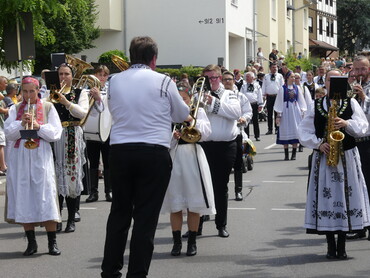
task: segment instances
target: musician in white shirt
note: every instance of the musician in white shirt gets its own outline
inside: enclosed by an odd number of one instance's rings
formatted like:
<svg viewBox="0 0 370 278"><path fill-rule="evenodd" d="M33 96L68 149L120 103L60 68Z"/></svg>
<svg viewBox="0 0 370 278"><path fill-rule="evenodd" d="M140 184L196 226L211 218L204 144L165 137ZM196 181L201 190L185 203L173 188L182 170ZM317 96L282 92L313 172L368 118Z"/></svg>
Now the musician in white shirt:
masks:
<svg viewBox="0 0 370 278"><path fill-rule="evenodd" d="M101 277L120 277L123 264L123 256L132 219L134 220L130 244L130 254L127 277L147 277L154 247L153 242L160 211L167 187L170 179L172 164L168 149L170 145L172 131L171 124L182 122L189 118L189 108L184 102L179 94L175 83L168 76L155 72L158 49L157 44L149 37L134 37L130 45L130 53L131 67L113 77L109 82L108 97L108 104L112 117L113 123L110 138L110 158L111 180L113 200L108 220Z"/></svg>
<svg viewBox="0 0 370 278"><path fill-rule="evenodd" d="M263 96L266 100L267 111L268 121L268 130L266 135L272 134L273 128L273 122L276 117L276 113L273 108L275 103L276 97L280 89L284 83L284 79L281 74L277 72L278 68L276 63L272 63L270 66L270 74L265 74L262 87L262 92ZM275 122L275 133L277 133L277 127Z"/></svg>
<svg viewBox="0 0 370 278"><path fill-rule="evenodd" d="M258 117L258 113L262 110L263 106L262 90L261 87L258 82L255 81L255 74L252 72L247 72L244 79L246 80L243 85L241 89L241 93L245 95L248 99L252 108L253 114L252 119L254 134L256 141L260 141L260 133ZM249 137L249 125L251 124L248 124L245 130L246 133Z"/></svg>
<svg viewBox="0 0 370 278"><path fill-rule="evenodd" d="M324 87L325 85L325 80L326 70L324 66L320 66L318 69L318 75L314 77L313 81L320 87Z"/></svg>
<svg viewBox="0 0 370 278"><path fill-rule="evenodd" d="M236 144L235 139L239 132L236 127L237 121L241 115L241 111L240 104L235 93L233 91L225 89L221 84L221 69L216 65L208 65L203 71L203 75L207 76L210 80L211 94L207 96L207 115L211 124L212 133L210 135L202 145L207 157L208 162L210 167L215 198L216 212L216 217L215 222L219 237L228 237L229 235L226 229L227 221L228 193L228 188L229 176L236 157Z"/></svg>

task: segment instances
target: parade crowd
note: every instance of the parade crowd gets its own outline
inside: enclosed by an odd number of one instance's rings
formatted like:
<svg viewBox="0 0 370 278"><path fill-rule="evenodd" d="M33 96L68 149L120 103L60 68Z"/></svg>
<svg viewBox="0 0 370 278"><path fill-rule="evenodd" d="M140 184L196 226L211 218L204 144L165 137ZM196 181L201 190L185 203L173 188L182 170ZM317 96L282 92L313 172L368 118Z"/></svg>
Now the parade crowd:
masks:
<svg viewBox="0 0 370 278"><path fill-rule="evenodd" d="M228 202L229 198L228 187L230 172L234 169L236 201L243 201L243 175L246 171L243 161L247 138L260 142L262 131L266 135L276 135L276 144L282 145L284 152L283 161L294 160L304 148L312 149L304 224L307 232L327 236L327 259L347 259L345 240L365 237L370 223L369 187L370 183L370 66L368 57L358 56L351 59L325 57L315 72L296 66L293 72L275 48L266 59L260 47L256 55L256 61L250 61L245 69L227 69L218 65L211 64L204 67L201 75L193 79L184 74L177 83L169 76L155 72L158 50L157 44L151 37L135 37L130 43L130 67L108 79L110 70L104 66L97 67L89 78L89 88L81 86L77 83L82 77L78 67L82 62L74 60L59 65L56 71L60 83L57 90L31 76L24 77L19 83L0 77L0 173L7 176L5 221L22 225L29 242L23 256L30 256L38 251L35 228L42 225L47 231L49 255L61 255L55 235L62 230L62 211L65 203L67 222L64 233L73 233L76 229L76 223L82 220L79 211L81 194L88 195L86 202L96 202L99 198L99 166L103 165L105 200L112 202L106 228L106 235L101 277L120 277L129 230L132 228L127 277L147 277L154 248L153 242L160 213L169 214L173 241L171 256L181 256L183 238L187 239L186 256L197 255L197 237L202 234L202 228L209 215L215 215L215 227L220 238L230 237L227 227ZM108 140L85 138L84 121L108 112L113 120ZM260 130L260 117L267 117L267 131ZM337 80L346 80L339 89L333 85ZM182 231L184 215L187 215L187 229ZM48 69L41 76L48 81ZM261 66L268 61L268 70ZM145 176L141 171L145 164ZM296 59L303 58L300 52Z"/></svg>

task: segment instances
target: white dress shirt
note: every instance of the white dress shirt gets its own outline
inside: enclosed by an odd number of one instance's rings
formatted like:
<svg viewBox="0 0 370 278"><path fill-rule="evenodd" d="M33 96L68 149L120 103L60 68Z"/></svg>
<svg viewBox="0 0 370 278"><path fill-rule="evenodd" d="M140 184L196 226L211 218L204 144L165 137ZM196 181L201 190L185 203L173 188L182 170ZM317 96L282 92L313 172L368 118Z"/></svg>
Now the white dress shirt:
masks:
<svg viewBox="0 0 370 278"><path fill-rule="evenodd" d="M263 104L262 91L262 89L258 82L254 82L250 84L246 82L243 83L243 84L240 92L247 97L251 105L256 103L260 106L264 105ZM253 85L253 90L251 90L251 89Z"/></svg>
<svg viewBox="0 0 370 278"><path fill-rule="evenodd" d="M284 77L279 73L275 73L275 80L271 80L272 74L273 73L268 73L270 74L266 74L264 77L262 88L262 92L263 96L270 95L277 95L279 91L280 87L282 87L284 83Z"/></svg>

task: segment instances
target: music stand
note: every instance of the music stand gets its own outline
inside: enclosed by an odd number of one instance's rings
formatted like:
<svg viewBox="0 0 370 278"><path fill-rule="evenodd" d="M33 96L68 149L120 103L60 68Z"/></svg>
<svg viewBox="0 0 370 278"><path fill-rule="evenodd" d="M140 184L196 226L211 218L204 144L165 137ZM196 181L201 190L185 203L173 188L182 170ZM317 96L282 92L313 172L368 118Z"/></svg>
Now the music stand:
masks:
<svg viewBox="0 0 370 278"><path fill-rule="evenodd" d="M45 80L47 88L48 89L51 91L53 91L61 89L60 83L59 76L57 71L48 71L50 72L45 72Z"/></svg>
<svg viewBox="0 0 370 278"><path fill-rule="evenodd" d="M344 76L331 76L330 79L330 86L329 99L337 99L335 100L343 99L347 98L347 91L349 90L348 77Z"/></svg>

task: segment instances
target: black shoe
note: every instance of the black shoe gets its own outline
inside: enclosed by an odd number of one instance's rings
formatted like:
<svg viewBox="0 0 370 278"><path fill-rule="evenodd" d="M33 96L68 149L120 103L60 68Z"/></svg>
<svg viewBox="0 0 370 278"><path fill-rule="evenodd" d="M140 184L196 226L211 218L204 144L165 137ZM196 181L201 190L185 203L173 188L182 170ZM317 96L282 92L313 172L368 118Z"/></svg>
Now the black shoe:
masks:
<svg viewBox="0 0 370 278"><path fill-rule="evenodd" d="M58 232L58 233L62 231L62 222L58 222L60 223L57 223L56 228L56 232Z"/></svg>
<svg viewBox="0 0 370 278"><path fill-rule="evenodd" d="M242 192L237 192L235 198L236 201L242 201L243 199L243 197Z"/></svg>
<svg viewBox="0 0 370 278"><path fill-rule="evenodd" d="M229 237L229 233L227 231L225 227L218 229L218 236L221 237L225 238Z"/></svg>
<svg viewBox="0 0 370 278"><path fill-rule="evenodd" d="M74 232L75 230L75 221L68 221L67 224L67 228L66 226L65 233L67 233Z"/></svg>
<svg viewBox="0 0 370 278"><path fill-rule="evenodd" d="M258 138L255 138L256 141L260 141L260 138L256 137Z"/></svg>
<svg viewBox="0 0 370 278"><path fill-rule="evenodd" d="M210 220L210 216L208 215L204 215L203 218L204 223L205 221L209 221Z"/></svg>
<svg viewBox="0 0 370 278"><path fill-rule="evenodd" d="M264 135L271 135L272 134L272 130L270 130Z"/></svg>
<svg viewBox="0 0 370 278"><path fill-rule="evenodd" d="M193 256L197 254L196 237L196 233L198 232L193 231L189 231L189 235L187 249L186 255L189 256Z"/></svg>
<svg viewBox="0 0 370 278"><path fill-rule="evenodd" d="M80 222L81 221L81 217L79 211L76 211L75 213L74 222Z"/></svg>
<svg viewBox="0 0 370 278"><path fill-rule="evenodd" d="M366 237L366 232L364 231L365 232L355 233L350 233L346 235L346 239L350 240L362 238Z"/></svg>
<svg viewBox="0 0 370 278"><path fill-rule="evenodd" d="M171 251L171 255L174 256L179 256L181 253L182 244L181 239L181 231L174 231L172 232L173 238L173 243L174 241L173 247Z"/></svg>
<svg viewBox="0 0 370 278"><path fill-rule="evenodd" d="M54 232L47 232L48 240L48 244L49 254L55 256L62 254L58 248L56 241L56 233Z"/></svg>
<svg viewBox="0 0 370 278"><path fill-rule="evenodd" d="M35 236L35 231L33 230L25 231L28 242L27 248L23 254L25 256L29 256L35 253L37 253L37 249L38 247Z"/></svg>
<svg viewBox="0 0 370 278"><path fill-rule="evenodd" d="M112 202L112 194L109 192L105 194L106 201L108 202Z"/></svg>
<svg viewBox="0 0 370 278"><path fill-rule="evenodd" d="M182 235L182 238L188 238L189 236L189 231L188 231ZM202 235L202 231L198 230L197 232L197 236L201 236Z"/></svg>
<svg viewBox="0 0 370 278"><path fill-rule="evenodd" d="M98 199L99 197L97 192L93 193L92 192L86 200L87 203L98 201Z"/></svg>
<svg viewBox="0 0 370 278"><path fill-rule="evenodd" d="M301 145L299 145L298 152L303 152L303 146Z"/></svg>

